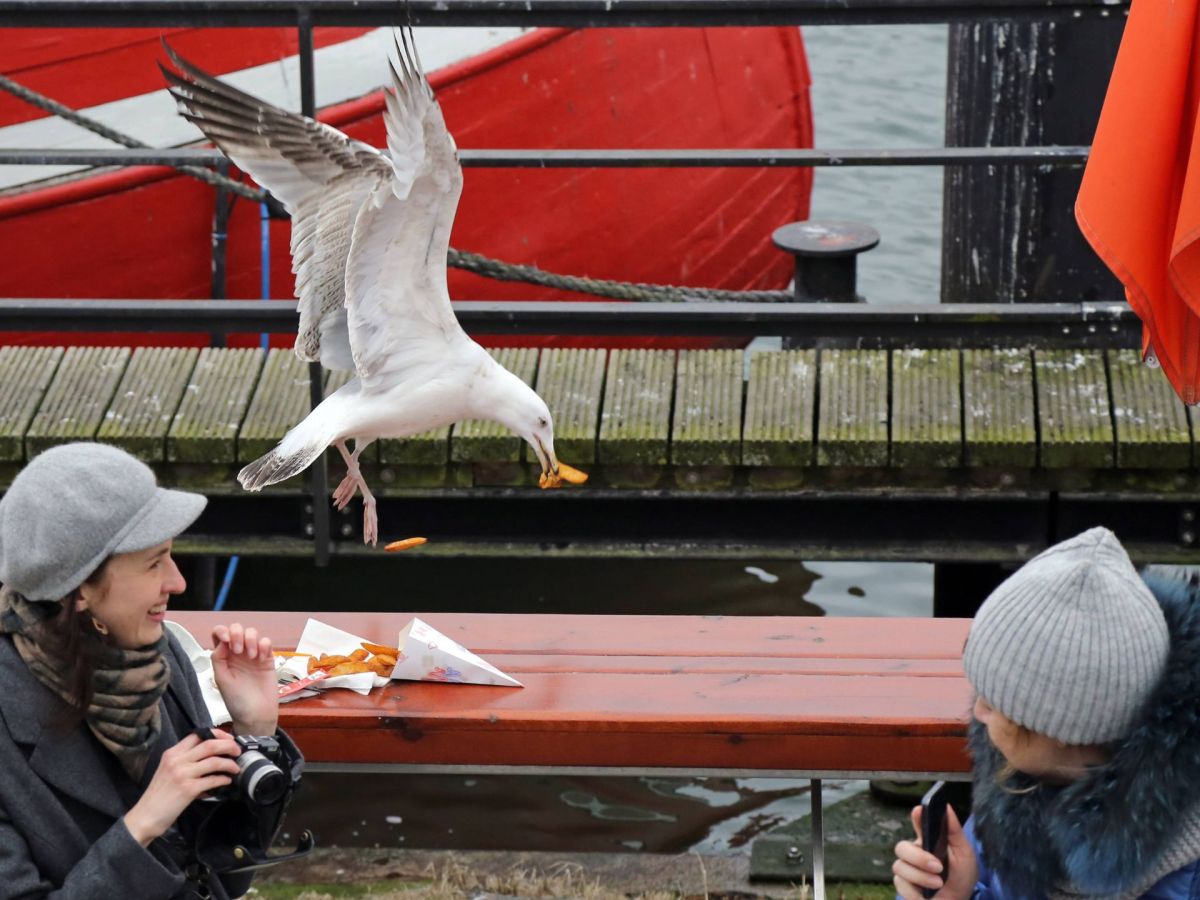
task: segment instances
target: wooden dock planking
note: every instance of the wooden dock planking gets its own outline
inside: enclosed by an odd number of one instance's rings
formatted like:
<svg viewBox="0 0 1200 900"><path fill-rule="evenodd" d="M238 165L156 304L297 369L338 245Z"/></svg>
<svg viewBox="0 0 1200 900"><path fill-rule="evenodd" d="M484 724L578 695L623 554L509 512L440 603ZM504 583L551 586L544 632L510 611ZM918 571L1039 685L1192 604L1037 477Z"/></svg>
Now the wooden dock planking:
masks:
<svg viewBox="0 0 1200 900"><path fill-rule="evenodd" d="M785 350L778 352L760 352L752 354L746 394L745 421L742 442L742 465L758 467L807 467L814 463L813 431L817 374L817 355L815 350Z"/></svg>
<svg viewBox="0 0 1200 900"><path fill-rule="evenodd" d="M65 352L52 382L25 436L25 449L28 459L52 446L75 441L92 440L95 436L131 355L130 349L125 347L72 347Z"/></svg>
<svg viewBox="0 0 1200 900"><path fill-rule="evenodd" d="M1103 350L1034 350L1039 420L1041 465L1046 468L1107 468L1114 466L1114 436Z"/></svg>
<svg viewBox="0 0 1200 900"><path fill-rule="evenodd" d="M301 360L289 349L276 348L270 350L237 440L237 459L240 464L247 464L271 450L293 426L302 420L311 409L308 363Z"/></svg>
<svg viewBox="0 0 1200 900"><path fill-rule="evenodd" d="M597 435L608 351L601 349L555 349L542 350L537 375L536 389L553 414L555 453L563 461L571 464L592 465L596 460Z"/></svg>
<svg viewBox="0 0 1200 900"><path fill-rule="evenodd" d="M620 349L610 352L598 441L598 463L607 466L666 466L669 461L671 405L675 376L676 352L672 350Z"/></svg>
<svg viewBox="0 0 1200 900"><path fill-rule="evenodd" d="M819 355L820 377L820 403L816 440L817 464L823 466L883 467L889 464L888 405L888 350L822 350Z"/></svg>
<svg viewBox="0 0 1200 900"><path fill-rule="evenodd" d="M237 460L237 437L264 360L264 354L258 349L229 349L205 348L200 351L166 437L166 458L168 462L201 465L233 465Z"/></svg>
<svg viewBox="0 0 1200 900"><path fill-rule="evenodd" d="M671 461L678 466L708 467L712 466L729 467L740 463L744 353L740 350L687 350L679 353L676 375L675 404L672 426Z"/></svg>
<svg viewBox="0 0 1200 900"><path fill-rule="evenodd" d="M524 441L496 422L481 420L468 420L454 425L451 436L451 458L454 462L469 463L517 463L533 456L532 451L526 456ZM538 350L534 348L503 348L493 352L493 356L503 366L531 386L534 384L538 365Z"/></svg>
<svg viewBox="0 0 1200 900"><path fill-rule="evenodd" d="M964 416L964 462L969 467L1012 467L1033 468L1037 463L1037 430L1034 399L1033 364L1031 352L1023 349L969 349L962 352Z"/></svg>
<svg viewBox="0 0 1200 900"><path fill-rule="evenodd" d="M1143 364L1140 353L1134 350L1109 350L1107 356L1112 395L1112 409L1116 440L1117 465L1122 468L1188 468L1192 462L1191 434L1186 409L1162 373Z"/></svg>
<svg viewBox="0 0 1200 900"><path fill-rule="evenodd" d="M962 465L963 456L960 354L958 350L940 349L905 349L892 351L891 465L902 467L954 467Z"/></svg>
<svg viewBox="0 0 1200 900"><path fill-rule="evenodd" d="M818 466L979 467L1035 468L1039 463L1048 468L1190 469L1194 462L1188 414L1159 373L1140 364L1136 351L921 350L893 351L877 351L770 351L753 354L745 382L741 351L612 350L544 349L499 350L496 355L541 392L556 416L556 448L564 461L601 467L600 482L612 486L647 487L677 481L684 489L730 483L734 467L743 466L755 487L784 488L812 477L802 470ZM286 350L273 350L265 363L261 350L161 348L138 349L9 347L0 349L0 382L8 388L0 405L0 462L15 463L58 442L92 438L124 447L145 460L186 466L185 480L207 483L203 467L242 465L272 448L309 410L307 366ZM430 487L531 483L532 454L523 452L523 442L496 423L468 422L402 440L379 442L385 485ZM327 373L327 395L346 382L353 373ZM373 446L364 457L375 462Z"/></svg>
<svg viewBox="0 0 1200 900"><path fill-rule="evenodd" d="M139 347L134 352L96 436L97 441L117 446L147 463L163 462L166 457L166 439L176 412L179 407L200 351L195 348Z"/></svg>
<svg viewBox="0 0 1200 900"><path fill-rule="evenodd" d="M29 347L7 346L0 349L0 383L5 387L0 399L0 461L17 463L25 460L24 437L39 408L64 354L63 347Z"/></svg>

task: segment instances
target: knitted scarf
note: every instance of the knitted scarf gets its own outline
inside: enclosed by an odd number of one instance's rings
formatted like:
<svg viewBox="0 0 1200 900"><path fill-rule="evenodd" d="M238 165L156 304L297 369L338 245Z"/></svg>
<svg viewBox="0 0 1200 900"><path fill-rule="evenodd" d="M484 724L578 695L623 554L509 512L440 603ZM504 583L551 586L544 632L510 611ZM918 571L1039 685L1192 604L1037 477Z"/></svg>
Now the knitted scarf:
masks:
<svg viewBox="0 0 1200 900"><path fill-rule="evenodd" d="M93 677L93 695L84 713L84 721L103 746L114 754L135 783L141 782L151 752L161 732L160 700L169 685L170 670L164 654L168 642L165 634L157 643L132 650L125 650L103 642L89 629L83 637L96 664ZM55 651L56 642L50 620L62 610L60 603L32 601L6 587L0 590L0 634L11 634L18 653L39 681L66 701L71 703L72 691L65 678L64 666Z"/></svg>

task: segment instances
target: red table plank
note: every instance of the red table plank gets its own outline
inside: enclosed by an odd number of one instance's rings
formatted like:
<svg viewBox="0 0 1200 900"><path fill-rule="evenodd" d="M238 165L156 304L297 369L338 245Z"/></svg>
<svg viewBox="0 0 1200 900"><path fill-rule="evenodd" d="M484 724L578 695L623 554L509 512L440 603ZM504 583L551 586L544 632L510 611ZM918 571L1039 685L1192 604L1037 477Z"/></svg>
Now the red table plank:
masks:
<svg viewBox="0 0 1200 900"><path fill-rule="evenodd" d="M421 614L421 618L524 682L523 688L395 682L366 696L339 689L282 707L281 722L313 762L443 765L879 771L968 771L963 739L972 696L958 660L969 623L965 620L445 614ZM307 613L172 613L203 642L214 622L239 620L259 627L281 645L295 644ZM392 642L410 614L320 613L321 621L384 643Z"/></svg>

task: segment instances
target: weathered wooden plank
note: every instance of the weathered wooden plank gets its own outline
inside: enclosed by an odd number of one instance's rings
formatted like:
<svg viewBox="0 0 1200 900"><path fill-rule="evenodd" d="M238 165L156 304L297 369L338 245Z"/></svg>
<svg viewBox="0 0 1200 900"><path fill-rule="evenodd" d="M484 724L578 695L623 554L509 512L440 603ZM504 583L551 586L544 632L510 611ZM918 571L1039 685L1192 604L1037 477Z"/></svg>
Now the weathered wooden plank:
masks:
<svg viewBox="0 0 1200 900"><path fill-rule="evenodd" d="M596 446L607 351L595 348L555 349L543 350L538 367L536 389L552 412L556 455L565 462L572 464L593 464L596 460Z"/></svg>
<svg viewBox="0 0 1200 900"><path fill-rule="evenodd" d="M0 349L0 383L4 389L0 397L0 461L19 462L24 459L24 437L63 357L64 350L60 347L23 347L7 346Z"/></svg>
<svg viewBox="0 0 1200 900"><path fill-rule="evenodd" d="M167 435L166 456L168 462L193 464L230 465L237 461L236 438L265 358L260 350L251 348L237 349L204 348L200 352Z"/></svg>
<svg viewBox="0 0 1200 900"><path fill-rule="evenodd" d="M1188 468L1192 463L1191 435L1186 409L1160 371L1152 369L1142 363L1141 354L1134 350L1108 350L1107 357L1112 395L1112 409L1116 440L1116 464L1122 468Z"/></svg>
<svg viewBox="0 0 1200 900"><path fill-rule="evenodd" d="M607 466L666 466L669 458L670 420L672 395L675 377L676 352L668 350L621 349L610 352L598 443L598 461Z"/></svg>
<svg viewBox="0 0 1200 900"><path fill-rule="evenodd" d="M166 454L166 437L182 398L199 353L197 348L141 347L135 350L97 434L98 441L120 447L138 458L151 463L164 461Z"/></svg>
<svg viewBox="0 0 1200 900"><path fill-rule="evenodd" d="M449 456L450 425L441 428L429 430L404 439L387 439L380 441L378 456L381 465L416 466L446 466Z"/></svg>
<svg viewBox="0 0 1200 900"><path fill-rule="evenodd" d="M526 458L524 442L497 422L481 420L467 420L454 426L451 438L451 457L453 461L467 463L518 462ZM534 348L502 348L492 353L499 363L528 384L533 385L538 364L538 350Z"/></svg>
<svg viewBox="0 0 1200 900"><path fill-rule="evenodd" d="M66 351L46 395L25 436L26 455L30 457L52 446L79 440L90 440L94 438L131 355L128 347L72 347Z"/></svg>
<svg viewBox="0 0 1200 900"><path fill-rule="evenodd" d="M910 349L894 350L892 357L891 465L898 466L950 467L962 465L963 454L960 355L956 349Z"/></svg>
<svg viewBox="0 0 1200 900"><path fill-rule="evenodd" d="M814 458L813 431L817 370L816 350L788 350L776 352L760 352L752 355L746 399L745 422L742 441L742 464L749 466L801 467L811 465Z"/></svg>
<svg viewBox="0 0 1200 900"><path fill-rule="evenodd" d="M821 350L819 357L820 397L817 434L817 464L824 466L886 466L888 462L888 352L883 350Z"/></svg>
<svg viewBox="0 0 1200 900"><path fill-rule="evenodd" d="M1037 463L1037 433L1034 398L1033 361L1029 350L1005 348L1001 349L969 349L963 351L964 439L965 464L969 466L1007 466L1033 468Z"/></svg>
<svg viewBox="0 0 1200 900"><path fill-rule="evenodd" d="M1114 465L1114 438L1103 352L1098 350L1034 350L1037 391L1041 466L1048 468L1106 468Z"/></svg>
<svg viewBox="0 0 1200 900"><path fill-rule="evenodd" d="M675 405L672 426L671 457L673 464L682 466L732 466L740 463L740 447L743 397L743 369L744 353L740 350L692 350L679 352L676 376Z"/></svg>
<svg viewBox="0 0 1200 900"><path fill-rule="evenodd" d="M237 440L237 460L244 464L254 460L274 447L288 430L304 418L311 409L308 364L296 357L291 349L278 348L270 350Z"/></svg>

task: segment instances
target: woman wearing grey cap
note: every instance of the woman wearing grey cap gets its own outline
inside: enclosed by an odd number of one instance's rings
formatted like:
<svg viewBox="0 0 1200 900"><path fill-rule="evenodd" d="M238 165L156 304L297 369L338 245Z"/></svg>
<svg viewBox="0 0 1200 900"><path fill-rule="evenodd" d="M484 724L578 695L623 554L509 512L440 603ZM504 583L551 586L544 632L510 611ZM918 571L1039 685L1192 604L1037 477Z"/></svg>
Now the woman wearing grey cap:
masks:
<svg viewBox="0 0 1200 900"><path fill-rule="evenodd" d="M969 735L974 774L973 812L965 827L948 811L948 857L944 864L913 840L896 845L895 888L906 900L917 900L927 888L935 897L1022 900L1059 897L1198 898L1200 891L1200 592L1191 584L1137 574L1122 546L1108 529L1096 528L1052 547L1022 567L992 593L973 620L964 654L964 669L976 695ZM920 835L920 807L912 819Z"/></svg>
<svg viewBox="0 0 1200 900"><path fill-rule="evenodd" d="M185 582L171 557L172 539L193 523L207 503L203 496L159 488L150 469L119 449L93 444L72 444L51 449L36 457L16 478L0 502L0 810L0 898L238 897L249 887L248 875L218 877L196 867L185 877L189 849L178 821L200 796L229 784L237 772L238 745L225 731L206 741L192 732L211 724L194 671L177 642L162 627L170 597L185 590ZM298 772L299 754L277 728L277 688L269 640L239 625L214 629L213 672L237 734L277 735Z"/></svg>

